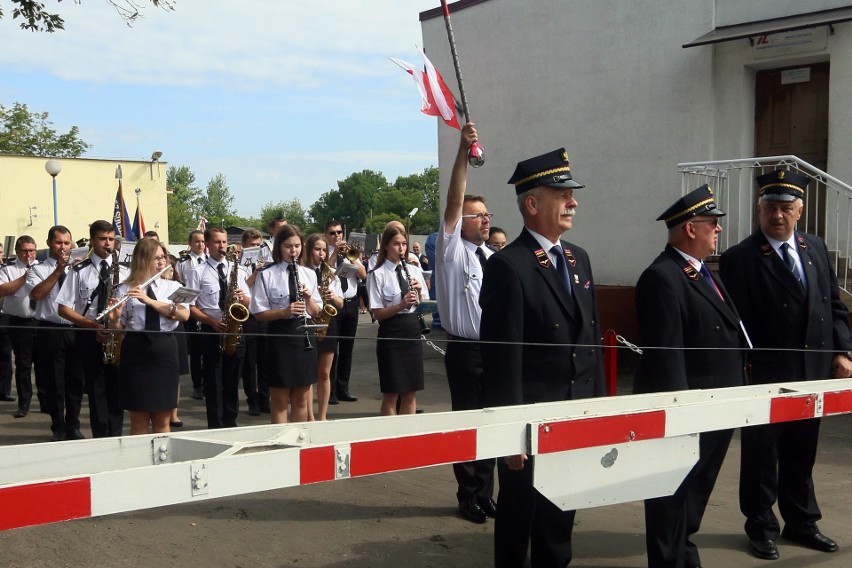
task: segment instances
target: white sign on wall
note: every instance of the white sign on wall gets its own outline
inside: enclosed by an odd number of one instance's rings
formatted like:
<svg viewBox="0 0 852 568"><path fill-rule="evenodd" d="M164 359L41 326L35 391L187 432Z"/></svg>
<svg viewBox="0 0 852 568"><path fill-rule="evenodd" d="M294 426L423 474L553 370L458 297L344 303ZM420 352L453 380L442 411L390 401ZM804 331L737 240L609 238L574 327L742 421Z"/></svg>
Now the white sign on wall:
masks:
<svg viewBox="0 0 852 568"><path fill-rule="evenodd" d="M756 36L753 48L753 54L756 59L760 59L785 55L818 51L827 49L828 27L823 27L789 31L775 34Z"/></svg>

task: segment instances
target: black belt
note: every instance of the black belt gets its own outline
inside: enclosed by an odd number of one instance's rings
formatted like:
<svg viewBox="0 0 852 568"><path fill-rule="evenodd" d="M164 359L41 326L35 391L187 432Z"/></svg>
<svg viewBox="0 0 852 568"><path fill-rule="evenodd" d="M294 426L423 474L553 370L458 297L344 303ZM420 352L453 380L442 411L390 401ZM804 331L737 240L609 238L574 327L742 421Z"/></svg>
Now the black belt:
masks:
<svg viewBox="0 0 852 568"><path fill-rule="evenodd" d="M30 317L23 317L11 315L9 315L10 319L12 320L28 322L33 321L34 318Z"/></svg>
<svg viewBox="0 0 852 568"><path fill-rule="evenodd" d="M358 300L358 296L354 296L350 298L344 298L344 302L352 302Z"/></svg>
<svg viewBox="0 0 852 568"><path fill-rule="evenodd" d="M70 328L75 327L71 324L66 324L56 323L45 320L37 320L37 324L40 326L53 327L66 328Z"/></svg>

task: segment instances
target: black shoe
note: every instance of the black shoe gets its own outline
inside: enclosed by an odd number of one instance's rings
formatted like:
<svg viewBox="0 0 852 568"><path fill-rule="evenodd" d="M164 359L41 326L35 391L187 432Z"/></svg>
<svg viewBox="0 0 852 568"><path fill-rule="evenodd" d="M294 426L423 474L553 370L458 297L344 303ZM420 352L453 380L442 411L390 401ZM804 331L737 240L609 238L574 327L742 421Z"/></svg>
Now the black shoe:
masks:
<svg viewBox="0 0 852 568"><path fill-rule="evenodd" d="M462 517L470 521L481 525L487 521L487 515L474 500L468 500L466 501L459 502L459 511Z"/></svg>
<svg viewBox="0 0 852 568"><path fill-rule="evenodd" d="M192 397L193 399L198 400L203 400L204 398L203 390L200 388L193 388Z"/></svg>
<svg viewBox="0 0 852 568"><path fill-rule="evenodd" d="M251 416L259 416L261 413L259 406L257 402L249 402L248 404L249 408L248 413Z"/></svg>
<svg viewBox="0 0 852 568"><path fill-rule="evenodd" d="M421 408L416 408L415 413L416 414L420 414L424 413L424 410Z"/></svg>
<svg viewBox="0 0 852 568"><path fill-rule="evenodd" d="M65 440L76 440L85 439L85 436L81 433L79 429L74 429L76 430L66 431L65 436Z"/></svg>
<svg viewBox="0 0 852 568"><path fill-rule="evenodd" d="M815 528L815 532L807 533L798 533L784 529L781 536L785 539L815 550L823 552L836 552L839 548L838 544L832 539L824 535Z"/></svg>
<svg viewBox="0 0 852 568"><path fill-rule="evenodd" d="M16 398L10 395L0 395L0 401L7 402L13 402L17 399Z"/></svg>
<svg viewBox="0 0 852 568"><path fill-rule="evenodd" d="M497 508L496 504L491 498L483 499L478 497L477 502L478 506L482 509L486 516L492 518L496 518Z"/></svg>
<svg viewBox="0 0 852 568"><path fill-rule="evenodd" d="M174 421L170 421L170 427L177 428L183 427L184 424L182 420L176 420Z"/></svg>
<svg viewBox="0 0 852 568"><path fill-rule="evenodd" d="M271 413L271 409L269 399L259 400L259 407L262 413L269 414Z"/></svg>
<svg viewBox="0 0 852 568"><path fill-rule="evenodd" d="M337 396L333 394L331 394L329 398L329 405L338 405L339 401Z"/></svg>
<svg viewBox="0 0 852 568"><path fill-rule="evenodd" d="M758 558L766 560L774 560L779 558L779 555L775 541L769 539L765 540L749 540L749 549L752 554Z"/></svg>
<svg viewBox="0 0 852 568"><path fill-rule="evenodd" d="M340 401L350 402L354 402L358 400L358 397L353 395L347 390L342 390L337 392L337 399Z"/></svg>
<svg viewBox="0 0 852 568"><path fill-rule="evenodd" d="M55 442L65 440L65 435L61 432L54 432L53 431L51 440Z"/></svg>
<svg viewBox="0 0 852 568"><path fill-rule="evenodd" d="M29 408L28 404L23 406L19 406L18 410L17 411L13 416L15 417L13 418L22 418L27 416L28 414Z"/></svg>

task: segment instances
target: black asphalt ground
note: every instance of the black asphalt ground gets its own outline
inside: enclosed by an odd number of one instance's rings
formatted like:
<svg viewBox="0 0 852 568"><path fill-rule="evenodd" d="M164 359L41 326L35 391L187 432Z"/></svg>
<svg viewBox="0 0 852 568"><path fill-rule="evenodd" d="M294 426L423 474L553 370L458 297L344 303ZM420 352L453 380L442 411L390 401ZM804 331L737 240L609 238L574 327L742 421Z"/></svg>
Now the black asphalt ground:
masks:
<svg viewBox="0 0 852 568"><path fill-rule="evenodd" d="M0 562L9 567L108 566L223 566L378 567L436 566L442 568L491 566L493 524L475 525L461 519L455 510L455 483L449 465L400 473L334 482L37 527L0 532ZM819 527L841 544L841 551L829 555L780 541L780 560L762 561L749 555L737 498L739 443L736 436L715 489L700 533L696 538L704 567L846 568L852 565L852 418L844 416L824 419L815 481L824 518ZM575 530L575 557L572 567L646 567L642 503L630 503L578 512ZM376 327L367 316L361 316L351 388L360 400L331 407L331 420L378 415L380 397L374 352ZM33 412L24 419L12 419L16 403L0 403L0 445L46 442L50 437L48 416ZM426 389L418 394L418 406L428 413L450 410L441 354L425 345ZM204 402L190 399L189 377L183 377L180 410L186 429L202 429L205 424ZM239 425L263 424L269 416L249 417L244 401ZM441 348L445 334L433 331L427 338ZM629 390L629 373L624 373L619 391ZM51 443L44 443L45 459L49 459Z"/></svg>

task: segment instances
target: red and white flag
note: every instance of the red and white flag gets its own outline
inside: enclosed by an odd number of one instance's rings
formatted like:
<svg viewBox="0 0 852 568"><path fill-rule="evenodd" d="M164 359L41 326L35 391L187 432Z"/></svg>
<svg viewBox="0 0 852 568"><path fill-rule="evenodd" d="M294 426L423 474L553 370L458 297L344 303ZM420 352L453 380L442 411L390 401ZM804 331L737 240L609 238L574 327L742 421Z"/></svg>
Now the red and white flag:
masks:
<svg viewBox="0 0 852 568"><path fill-rule="evenodd" d="M425 72L411 64L395 58L390 58L393 62L411 74L422 98L421 110L424 114L441 117L447 125L460 130L461 128L456 115L453 95L434 66L422 50L420 50L424 63Z"/></svg>

